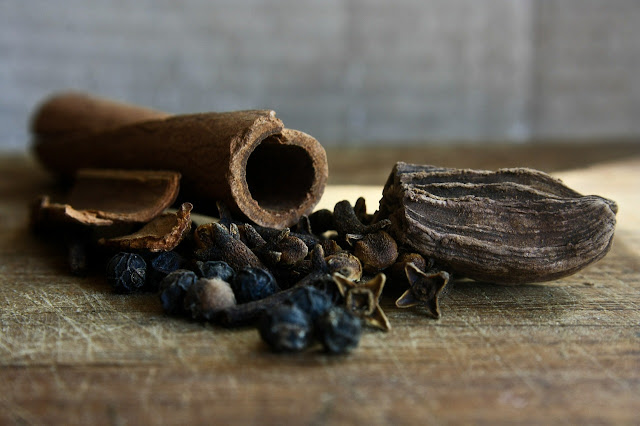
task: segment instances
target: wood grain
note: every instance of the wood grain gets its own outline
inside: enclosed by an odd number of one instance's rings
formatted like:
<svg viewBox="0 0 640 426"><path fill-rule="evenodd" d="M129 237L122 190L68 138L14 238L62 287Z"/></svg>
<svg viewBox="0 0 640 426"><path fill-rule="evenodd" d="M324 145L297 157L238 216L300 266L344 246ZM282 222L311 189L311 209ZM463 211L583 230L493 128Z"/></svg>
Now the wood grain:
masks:
<svg viewBox="0 0 640 426"><path fill-rule="evenodd" d="M246 423L277 424L285 421L303 424L366 423L378 424L453 423L617 423L638 424L640 408L640 264L637 237L629 227L640 208L632 185L611 195L633 219L622 216L610 255L574 276L542 285L512 287L456 281L441 302L442 320L431 320L418 311L394 309L392 296L382 302L394 329L389 333L373 331L364 334L360 347L349 357L330 357L316 351L287 357L268 353L254 330L228 330L163 316L155 294L125 296L112 293L100 276L72 277L67 273L64 252L31 236L26 227L27 202L38 194L54 190L45 174L25 156L3 156L0 161L0 424L140 424L144 423L195 424ZM598 181L604 172L615 174L617 163L582 172L570 172L586 186L576 189L589 192L589 180ZM629 181L640 183L640 164L636 159L620 166Z"/></svg>

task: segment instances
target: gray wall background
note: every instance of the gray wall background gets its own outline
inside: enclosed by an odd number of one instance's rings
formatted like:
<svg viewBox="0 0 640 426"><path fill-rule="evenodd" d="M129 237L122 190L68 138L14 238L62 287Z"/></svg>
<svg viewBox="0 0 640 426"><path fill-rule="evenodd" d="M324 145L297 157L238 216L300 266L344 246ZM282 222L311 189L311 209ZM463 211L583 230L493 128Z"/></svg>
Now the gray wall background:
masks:
<svg viewBox="0 0 640 426"><path fill-rule="evenodd" d="M22 150L28 146L27 122L35 105L50 93L63 89L79 89L176 113L257 108L273 108L288 127L306 131L326 145L500 141L524 142L547 138L635 137L640 133L640 0L219 0L0 0L0 148Z"/></svg>

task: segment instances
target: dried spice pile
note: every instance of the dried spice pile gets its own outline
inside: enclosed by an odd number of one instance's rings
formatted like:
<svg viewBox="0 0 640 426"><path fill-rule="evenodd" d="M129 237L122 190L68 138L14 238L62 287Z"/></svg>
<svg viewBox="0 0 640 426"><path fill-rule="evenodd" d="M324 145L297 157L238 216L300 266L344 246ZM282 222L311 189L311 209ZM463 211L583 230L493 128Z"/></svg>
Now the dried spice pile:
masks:
<svg viewBox="0 0 640 426"><path fill-rule="evenodd" d="M391 325L378 304L386 281L385 270L397 281L404 281L405 266L414 291L409 291L397 302L400 307L423 302L431 316L438 317L437 296L449 278L446 272L422 272L434 266L418 254L399 253L395 240L384 230L391 222L384 221L373 224L371 215L366 214L364 199L359 199L354 208L348 201L339 202L333 211L321 210L301 219L295 227L279 230L236 221L222 204L218 204L220 221L191 226L191 205L185 202L176 213L165 213L131 233L114 237L104 237L114 229L78 223L62 225L42 213L41 204L34 215L34 228L42 235L64 235L69 249L69 264L73 274L84 274L93 269L106 271L106 281L119 293L150 291L157 292L164 311L168 314L221 325L227 327L256 326L265 342L276 351L300 351L308 348L317 341L330 353L347 353L358 345L363 324L388 331Z"/></svg>
<svg viewBox="0 0 640 426"><path fill-rule="evenodd" d="M438 298L450 279L450 273L494 282L515 283L543 281L568 275L603 257L611 246L617 208L614 202L597 196L582 196L543 173L527 169L511 169L492 172L438 168L397 163L384 189L379 211L369 215L362 197L353 206L347 201L338 202L332 211L322 209L303 217L292 228L276 229L238 221L222 203L218 203L219 222L191 224L191 203L183 203L177 212L158 215L151 220L142 214L172 203L177 195L176 185L158 184L158 175L168 182L166 174L155 175L136 180L156 189L156 196L146 198L137 191L137 205L114 190L122 186L122 174L99 173L103 192L97 196L82 179L74 201L84 209L40 199L32 213L33 228L41 234L66 235L71 271L79 275L96 266L106 272L106 278L116 292L156 291L165 313L228 327L255 326L268 346L278 352L302 351L319 342L328 353L348 353L358 345L363 325L387 331L391 326L379 303L387 280L404 293L395 301L399 308L418 306L431 318L439 318ZM115 205L114 211L91 208L92 203L110 207L108 194ZM79 175L95 179L96 173Z"/></svg>

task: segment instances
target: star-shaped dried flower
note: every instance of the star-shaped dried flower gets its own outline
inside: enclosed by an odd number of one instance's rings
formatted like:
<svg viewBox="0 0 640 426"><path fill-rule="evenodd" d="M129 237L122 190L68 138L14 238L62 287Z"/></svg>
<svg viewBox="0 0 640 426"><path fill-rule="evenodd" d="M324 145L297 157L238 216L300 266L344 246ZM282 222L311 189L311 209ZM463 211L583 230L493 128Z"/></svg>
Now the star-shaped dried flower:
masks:
<svg viewBox="0 0 640 426"><path fill-rule="evenodd" d="M357 283L349 279L338 273L334 273L333 278L341 294L345 300L346 308L350 311L364 319L367 324L388 331L391 327L388 319L380 307L379 300L387 277L382 273L377 274L374 278L366 282Z"/></svg>
<svg viewBox="0 0 640 426"><path fill-rule="evenodd" d="M396 302L396 306L400 308L405 308L420 305L426 308L431 316L437 319L440 317L438 302L438 297L448 282L450 277L448 273L444 271L428 274L420 270L412 263L408 263L405 267L405 271L410 287Z"/></svg>

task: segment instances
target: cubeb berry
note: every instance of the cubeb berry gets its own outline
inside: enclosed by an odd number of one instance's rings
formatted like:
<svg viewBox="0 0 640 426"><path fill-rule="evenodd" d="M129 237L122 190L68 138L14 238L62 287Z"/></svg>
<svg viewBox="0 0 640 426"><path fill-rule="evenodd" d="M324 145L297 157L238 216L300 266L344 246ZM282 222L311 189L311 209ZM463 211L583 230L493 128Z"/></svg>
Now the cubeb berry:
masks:
<svg viewBox="0 0 640 426"><path fill-rule="evenodd" d="M341 307L335 306L330 309L321 317L315 323L316 336L327 352L334 354L344 354L353 350L359 343L361 335L362 327L360 318L345 309Z"/></svg>
<svg viewBox="0 0 640 426"><path fill-rule="evenodd" d="M182 268L185 263L185 259L179 254L174 251L168 251L166 252L161 252L153 257L149 263L148 279L147 280L151 287L158 288L160 282L170 273Z"/></svg>
<svg viewBox="0 0 640 426"><path fill-rule="evenodd" d="M226 262L222 261L196 261L196 272L200 277L205 278L218 278L228 283L232 283L235 273L235 272Z"/></svg>
<svg viewBox="0 0 640 426"><path fill-rule="evenodd" d="M259 333L263 340L273 351L280 352L294 352L301 351L307 348L313 340L313 336L311 322L308 316L301 310L295 306L291 305L277 305L265 313L259 325Z"/></svg>
<svg viewBox="0 0 640 426"><path fill-rule="evenodd" d="M270 272L260 268L249 267L241 270L237 273L232 283L232 288L238 303L245 303L262 299L273 294L279 290L275 279Z"/></svg>
<svg viewBox="0 0 640 426"><path fill-rule="evenodd" d="M308 315L313 323L333 306L332 298L326 293L314 287L308 286L303 286L293 291L286 302L296 306Z"/></svg>
<svg viewBox="0 0 640 426"><path fill-rule="evenodd" d="M112 257L107 264L106 273L107 282L112 285L116 292L123 293L131 293L141 288L145 282L147 265L144 259L139 255L134 253L120 252Z"/></svg>
<svg viewBox="0 0 640 426"><path fill-rule="evenodd" d="M184 313L184 302L185 296L190 287L197 281L198 277L194 272L188 270L180 269L167 275L160 283L160 298L162 306L165 312L169 314L180 314Z"/></svg>

